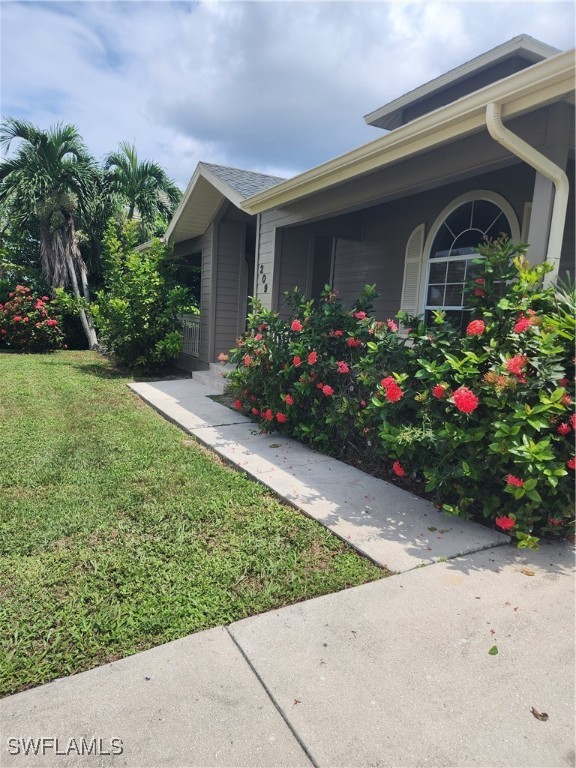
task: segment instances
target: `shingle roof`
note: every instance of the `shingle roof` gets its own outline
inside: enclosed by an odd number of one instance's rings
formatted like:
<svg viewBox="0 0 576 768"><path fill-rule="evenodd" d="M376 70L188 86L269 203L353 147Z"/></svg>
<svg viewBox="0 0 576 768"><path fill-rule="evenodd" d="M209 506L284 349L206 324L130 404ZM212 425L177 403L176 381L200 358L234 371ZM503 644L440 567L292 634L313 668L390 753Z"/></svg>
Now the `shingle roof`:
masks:
<svg viewBox="0 0 576 768"><path fill-rule="evenodd" d="M198 164L214 175L223 181L244 199L266 190L275 185L286 180L281 177L277 177L251 171L244 170L202 162Z"/></svg>

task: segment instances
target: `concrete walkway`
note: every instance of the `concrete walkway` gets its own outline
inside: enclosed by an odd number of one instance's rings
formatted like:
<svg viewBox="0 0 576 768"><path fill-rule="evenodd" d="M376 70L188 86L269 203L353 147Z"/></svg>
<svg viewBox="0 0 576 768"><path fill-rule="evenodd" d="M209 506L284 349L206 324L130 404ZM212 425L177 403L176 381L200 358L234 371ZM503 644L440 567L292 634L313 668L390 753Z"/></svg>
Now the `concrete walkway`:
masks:
<svg viewBox="0 0 576 768"><path fill-rule="evenodd" d="M189 380L132 385L141 397L221 455L336 532L368 556L398 573L392 577L206 631L0 701L0 766L129 766L133 768L227 766L406 766L490 766L554 768L574 765L574 554L568 545L545 545L537 552L522 552L506 545L507 537L476 525L445 517L424 501L277 435L257 436L246 419L206 398L207 390Z"/></svg>

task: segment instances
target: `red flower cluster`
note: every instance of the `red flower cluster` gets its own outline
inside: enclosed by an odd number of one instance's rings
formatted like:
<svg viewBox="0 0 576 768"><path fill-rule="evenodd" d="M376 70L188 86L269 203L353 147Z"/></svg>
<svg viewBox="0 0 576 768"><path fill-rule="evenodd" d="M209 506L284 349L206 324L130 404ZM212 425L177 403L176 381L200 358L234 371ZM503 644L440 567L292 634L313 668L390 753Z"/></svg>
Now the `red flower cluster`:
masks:
<svg viewBox="0 0 576 768"><path fill-rule="evenodd" d="M294 356L293 359L293 364L295 367L299 367L301 364L301 358L298 356Z"/></svg>
<svg viewBox="0 0 576 768"><path fill-rule="evenodd" d="M470 414L478 408L479 400L478 398L468 387L462 386L453 393L453 400L457 409L466 414Z"/></svg>
<svg viewBox="0 0 576 768"><path fill-rule="evenodd" d="M515 333L520 334L527 330L532 324L532 318L524 315L523 313L520 313L516 322L513 329Z"/></svg>
<svg viewBox="0 0 576 768"><path fill-rule="evenodd" d="M250 355L246 354L243 358L243 362L244 366L248 367L251 365L252 359Z"/></svg>
<svg viewBox="0 0 576 768"><path fill-rule="evenodd" d="M571 457L566 463L568 468L574 470L576 469L576 457Z"/></svg>
<svg viewBox="0 0 576 768"><path fill-rule="evenodd" d="M343 374L349 373L350 369L348 365L345 361L340 361L337 363L337 367L338 373Z"/></svg>
<svg viewBox="0 0 576 768"><path fill-rule="evenodd" d="M394 472L398 477L402 477L405 476L406 472L398 460L397 460L393 463L392 468Z"/></svg>
<svg viewBox="0 0 576 768"><path fill-rule="evenodd" d="M483 334L485 330L485 325L484 321L480 320L473 320L467 325L466 333L468 336L479 335Z"/></svg>
<svg viewBox="0 0 576 768"><path fill-rule="evenodd" d="M556 430L558 434L564 436L568 435L571 431L571 427L569 423L565 422L564 422L560 424L559 425Z"/></svg>
<svg viewBox="0 0 576 768"><path fill-rule="evenodd" d="M300 321L296 319L292 322L291 326L291 330L295 332L299 332L303 330L303 327Z"/></svg>
<svg viewBox="0 0 576 768"><path fill-rule="evenodd" d="M343 333L343 331L341 330L330 330L328 334L329 337L342 337Z"/></svg>
<svg viewBox="0 0 576 768"><path fill-rule="evenodd" d="M528 357L521 355L517 355L506 360L506 370L511 373L518 377L522 377L526 366L528 362Z"/></svg>
<svg viewBox="0 0 576 768"><path fill-rule="evenodd" d="M322 391L325 396L331 396L334 394L334 390L331 386L326 384L321 387Z"/></svg>
<svg viewBox="0 0 576 768"><path fill-rule="evenodd" d="M398 325L391 319L389 319L385 322L387 322L387 326L391 332L396 333L398 330Z"/></svg>
<svg viewBox="0 0 576 768"><path fill-rule="evenodd" d="M381 380L381 385L385 391L385 396L388 402L396 402L400 400L403 396L403 391L392 376L389 376Z"/></svg>
<svg viewBox="0 0 576 768"><path fill-rule="evenodd" d="M361 345L361 341L352 337L351 337L346 340L346 345L352 348L356 348L360 346Z"/></svg>
<svg viewBox="0 0 576 768"><path fill-rule="evenodd" d="M285 423L287 420L287 416L281 412L279 412L276 414L276 418L279 423Z"/></svg>
<svg viewBox="0 0 576 768"><path fill-rule="evenodd" d="M317 358L317 354L315 351L311 351L308 356L307 361L309 365L313 365L317 362L318 356Z"/></svg>
<svg viewBox="0 0 576 768"><path fill-rule="evenodd" d="M434 386L431 390L433 396L438 399L442 399L445 397L447 390L443 385L439 384Z"/></svg>
<svg viewBox="0 0 576 768"><path fill-rule="evenodd" d="M498 527L505 531L509 530L515 526L516 524L515 520L507 516L496 517L495 522Z"/></svg>
<svg viewBox="0 0 576 768"><path fill-rule="evenodd" d="M483 297L486 296L485 290L484 290L483 286L485 285L485 281L484 278L478 278L474 281L477 286L474 290L474 295L479 297Z"/></svg>
<svg viewBox="0 0 576 768"><path fill-rule="evenodd" d="M286 404L286 405L290 406L294 404L294 400L290 394L287 394L284 399Z"/></svg>
<svg viewBox="0 0 576 768"><path fill-rule="evenodd" d="M354 318L358 320L362 320L366 318L367 314L367 313L363 311L359 311L353 314Z"/></svg>
<svg viewBox="0 0 576 768"><path fill-rule="evenodd" d="M518 487L523 487L524 485L524 480L521 479L511 474L508 474L505 479L507 484L511 486Z"/></svg>

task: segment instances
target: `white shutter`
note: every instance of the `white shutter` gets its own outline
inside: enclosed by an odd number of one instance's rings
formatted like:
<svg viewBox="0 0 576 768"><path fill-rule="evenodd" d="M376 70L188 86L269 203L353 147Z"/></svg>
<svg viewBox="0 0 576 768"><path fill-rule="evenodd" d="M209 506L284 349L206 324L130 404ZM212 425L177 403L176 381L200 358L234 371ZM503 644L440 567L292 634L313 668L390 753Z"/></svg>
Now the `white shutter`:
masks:
<svg viewBox="0 0 576 768"><path fill-rule="evenodd" d="M420 281L421 281L423 248L424 244L425 224L420 224L411 234L406 245L401 303L401 310L411 315L417 315L419 311Z"/></svg>

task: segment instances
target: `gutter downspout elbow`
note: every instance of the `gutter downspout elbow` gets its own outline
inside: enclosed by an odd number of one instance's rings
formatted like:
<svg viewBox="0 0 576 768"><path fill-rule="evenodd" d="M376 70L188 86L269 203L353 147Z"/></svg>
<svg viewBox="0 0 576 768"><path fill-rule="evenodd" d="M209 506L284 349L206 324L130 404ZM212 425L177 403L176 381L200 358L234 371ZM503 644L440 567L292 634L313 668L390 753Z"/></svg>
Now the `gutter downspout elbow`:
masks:
<svg viewBox="0 0 576 768"><path fill-rule="evenodd" d="M558 275L569 192L569 181L564 171L541 153L503 125L501 117L501 104L491 101L486 108L486 122L487 128L492 138L544 176L554 184L555 191L546 258L552 265L554 269L545 275L544 284L548 285L554 282Z"/></svg>

